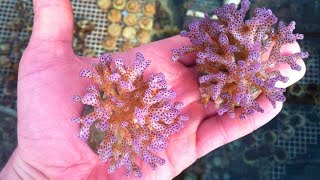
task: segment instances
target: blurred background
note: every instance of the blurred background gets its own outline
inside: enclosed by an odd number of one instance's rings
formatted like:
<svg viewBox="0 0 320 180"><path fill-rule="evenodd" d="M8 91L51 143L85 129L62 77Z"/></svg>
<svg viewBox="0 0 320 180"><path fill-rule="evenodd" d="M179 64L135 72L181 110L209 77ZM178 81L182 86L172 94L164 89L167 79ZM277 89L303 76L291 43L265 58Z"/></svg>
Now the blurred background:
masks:
<svg viewBox="0 0 320 180"><path fill-rule="evenodd" d="M320 78L320 63L319 59L320 43L320 0L252 0L252 9L263 6L271 9L279 19L289 22L293 20L297 22L296 31L305 35L305 39L299 42L303 51L309 52L310 56L306 61L307 69L305 77L297 83L287 89L286 95L287 99L281 112L270 123L247 136L222 147L201 158L174 179L193 180L199 179L204 180L246 180L273 180L284 179L297 180L303 178L307 180L319 179L320 175ZM239 0L88 0L72 0L74 15L74 33L73 48L78 55L91 56L98 56L103 53L107 52L111 53L128 50L142 44L172 36L177 34L189 24L193 19L203 17L205 12L210 14L213 7L219 7L225 3L234 3L239 4ZM17 144L16 133L17 115L16 111L17 87L17 77L19 66L19 61L28 43L32 31L33 15L31 0L0 0L0 151L0 170L4 166ZM247 16L251 17L251 11Z"/></svg>

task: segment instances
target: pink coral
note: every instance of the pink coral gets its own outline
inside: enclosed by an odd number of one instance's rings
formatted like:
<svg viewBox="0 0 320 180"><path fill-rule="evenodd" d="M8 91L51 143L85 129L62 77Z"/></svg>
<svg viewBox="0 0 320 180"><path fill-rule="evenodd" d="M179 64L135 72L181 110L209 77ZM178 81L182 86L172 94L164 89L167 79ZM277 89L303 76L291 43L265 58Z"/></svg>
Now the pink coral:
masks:
<svg viewBox="0 0 320 180"><path fill-rule="evenodd" d="M241 9L237 10L235 4L229 4L225 5L221 8L214 9L213 13L218 17L218 21L211 19L207 14L204 19L196 20L189 25L189 32L183 31L179 34L190 39L192 45L173 50L173 55L172 59L176 61L186 54L197 52L196 66L200 76L199 80L201 96L201 102L207 104L210 100L214 101L218 108L217 113L221 115L228 112L231 117L235 116L235 107L239 106L241 110L240 118L244 118L248 115L252 115L254 111L263 112L263 110L255 99L260 93L264 93L273 106L276 107L276 101L285 101L284 88L279 88L274 85L279 81L285 82L289 79L276 70L271 70L276 64L283 63L289 64L293 70L300 70L301 68L295 61L300 58L308 58L308 52L301 52L290 55L281 55L280 50L282 45L295 42L298 39L303 39L303 34L292 34L295 27L295 22L291 22L287 27L282 21L280 21L276 32L273 26L277 23L277 19L270 9L260 8L255 9L253 18L247 20L243 20L250 7L250 2L247 0L241 0ZM270 47L271 52L267 62L261 59Z"/></svg>
<svg viewBox="0 0 320 180"><path fill-rule="evenodd" d="M93 112L82 117L72 119L81 125L79 136L81 140L87 141L90 134L90 129L93 125L98 129L104 133L104 138L99 147L97 152L101 160L104 162L110 161L108 172L111 173L121 166L125 166L127 175L132 174L137 177L142 177L142 170L135 162L136 158L138 157L150 165L154 170L158 165L163 165L166 161L155 154L166 149L168 136L175 133L183 127L183 122L189 119L184 115L180 115L180 110L183 104L178 102L172 103L172 100L176 95L175 91L167 90L167 84L163 74L152 74L148 81L143 81L143 71L150 65L150 61L144 59L142 53L137 53L133 67L126 67L122 59L114 59L115 71L111 70L112 57L108 54L100 57L100 63L94 65L97 74L89 70L82 70L80 76L90 78L99 86L98 90L94 84L87 88L87 93L83 96L74 96L74 100L93 107Z"/></svg>

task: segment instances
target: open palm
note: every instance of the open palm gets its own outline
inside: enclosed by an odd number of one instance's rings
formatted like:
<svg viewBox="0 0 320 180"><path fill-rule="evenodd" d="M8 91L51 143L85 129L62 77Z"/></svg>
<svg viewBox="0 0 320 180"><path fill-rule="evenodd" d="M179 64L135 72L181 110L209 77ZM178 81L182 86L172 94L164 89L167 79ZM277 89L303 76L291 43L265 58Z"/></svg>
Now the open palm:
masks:
<svg viewBox="0 0 320 180"><path fill-rule="evenodd" d="M83 95L87 86L91 83L89 79L80 79L79 75L80 69L92 69L91 64L97 60L74 55L72 48L72 30L73 20L70 2L66 0L34 0L35 16L35 22L32 37L20 63L18 89L18 146L14 154L20 163L15 165L15 169L19 175L29 171L29 177L37 179L120 179L125 177L124 169L117 170L114 174L107 174L107 164L101 162L96 154L91 150L87 144L78 138L79 126L70 121L71 117L79 116L84 108L80 103L74 103L71 99L72 95ZM198 103L199 93L197 79L191 56L187 56L183 61L175 63L171 61L171 49L180 47L190 42L180 37L174 37L136 48L128 52L118 54L114 56L128 60L134 60L136 51L142 52L146 58L152 61L146 72L162 72L166 77L169 88L177 92L176 101L185 102L181 113L186 114L190 117L184 129L170 137L167 149L158 155L166 160L165 165L159 167L154 171L145 163L140 164L144 174L143 179L169 179L173 178L199 158L216 148L249 133L268 122L280 111L282 104L278 103L275 110L263 95L259 97L259 103L265 109L265 113L256 113L245 120L230 120L228 115L218 116L213 105L209 104L207 108ZM303 62L299 61L303 68L301 72L292 72L287 66L277 67L283 69L285 73L290 72L290 82L281 85L285 87L297 81L303 76L305 68ZM296 43L283 48L283 53L293 53L299 51L299 47ZM21 167L29 167L25 172L21 172Z"/></svg>

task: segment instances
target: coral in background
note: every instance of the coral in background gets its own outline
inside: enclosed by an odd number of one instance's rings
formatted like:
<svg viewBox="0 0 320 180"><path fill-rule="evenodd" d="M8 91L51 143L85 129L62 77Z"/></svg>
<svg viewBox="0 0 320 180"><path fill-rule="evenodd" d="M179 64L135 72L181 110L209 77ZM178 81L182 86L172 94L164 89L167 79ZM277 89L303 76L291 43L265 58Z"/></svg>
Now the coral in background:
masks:
<svg viewBox="0 0 320 180"><path fill-rule="evenodd" d="M207 104L211 99L215 103L218 109L217 113L221 115L227 112L231 118L235 116L235 107L240 106L241 110L240 118L244 118L249 115L253 115L254 111L264 112L256 100L260 93L264 93L273 106L276 107L276 101L285 101L284 88L279 88L274 85L279 81L284 82L288 81L288 77L282 76L279 70L271 70L271 68L280 63L288 63L294 71L302 69L295 61L300 58L308 58L308 52L301 52L290 55L281 55L280 52L282 45L295 42L298 39L303 39L303 34L292 34L296 23L292 21L287 27L281 20L276 31L273 26L277 23L277 19L270 9L260 8L255 9L253 18L247 20L243 20L250 6L249 0L241 0L241 9L237 10L235 4L229 4L225 5L221 8L214 9L213 13L218 17L217 21L212 19L207 15L202 19L196 20L189 25L189 32L183 31L179 34L190 39L192 45L173 50L173 60L177 61L184 55L195 52L197 53L196 65L200 76L199 80L200 86L201 98L200 102ZM268 59L264 62L262 58L271 47L271 52Z"/></svg>
<svg viewBox="0 0 320 180"><path fill-rule="evenodd" d="M92 57L96 56L94 50L88 47L87 46L86 39L88 35L92 33L93 30L94 32L95 26L90 20L82 19L84 20L75 20L74 24L73 33L73 39L72 43L73 49L74 50L76 54L81 55Z"/></svg>
<svg viewBox="0 0 320 180"><path fill-rule="evenodd" d="M158 164L163 165L166 161L155 154L164 150L167 145L167 140L170 135L178 132L183 126L183 122L189 119L184 115L180 115L180 110L183 104L178 102L173 103L171 102L176 95L174 91L168 90L164 75L160 73L151 75L147 82L143 80L143 71L150 65L150 61L144 59L142 53L137 53L133 67L125 67L122 59L114 59L115 70L111 70L112 57L108 54L100 57L100 62L94 66L98 74L88 70L82 70L80 76L90 78L100 87L92 85L87 88L87 93L83 96L74 96L74 100L93 107L95 109L91 113L79 118L73 118L73 121L81 124L79 138L84 141L88 140L90 132L90 128L93 124L99 131L103 131L105 136L99 147L97 152L101 160L104 162L110 161L108 172L111 173L121 166L125 166L127 175L132 174L137 177L142 177L142 171L135 161L138 157L150 165L154 170Z"/></svg>
<svg viewBox="0 0 320 180"><path fill-rule="evenodd" d="M108 0L100 0L96 2L98 6L102 11L107 13L107 32L106 36L102 40L102 47L108 52L112 52L125 51L146 43L150 42L153 28L153 19L155 15L156 11L155 1L124 0L118 0L114 1Z"/></svg>

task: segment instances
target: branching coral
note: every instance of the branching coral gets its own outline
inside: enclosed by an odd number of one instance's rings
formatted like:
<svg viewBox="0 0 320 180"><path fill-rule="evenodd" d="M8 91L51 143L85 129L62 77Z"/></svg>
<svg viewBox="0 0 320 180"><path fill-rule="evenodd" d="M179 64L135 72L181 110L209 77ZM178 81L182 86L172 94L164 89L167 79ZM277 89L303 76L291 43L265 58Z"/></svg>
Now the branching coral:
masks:
<svg viewBox="0 0 320 180"><path fill-rule="evenodd" d="M135 162L136 158L138 157L150 165L154 170L158 164L163 165L166 161L155 154L166 149L168 136L175 133L183 127L183 122L189 119L184 115L180 115L180 110L183 104L178 102L172 103L172 100L176 95L175 91L167 90L167 84L163 74L152 74L148 81L143 81L143 71L150 65L150 61L144 59L141 53L137 53L133 67L126 67L122 59L114 59L115 70L111 70L112 57L108 54L100 57L100 62L94 66L97 72L97 74L89 70L82 70L79 76L90 78L99 86L99 89L92 85L87 88L87 93L83 96L74 96L74 101L79 101L94 108L93 112L85 116L77 118L73 118L73 121L81 124L79 138L84 141L88 140L90 132L90 128L93 124L99 131L103 131L105 136L99 147L97 152L101 160L104 162L110 161L108 172L111 173L121 166L125 166L127 175L132 174L137 177L142 177L142 170Z"/></svg>
<svg viewBox="0 0 320 180"><path fill-rule="evenodd" d="M250 6L249 0L241 0L241 9L237 10L235 4L229 4L225 5L221 8L214 9L213 13L218 17L218 21L211 19L207 14L204 19L196 20L189 25L189 32L183 31L179 34L190 39L192 45L173 50L173 55L172 59L176 61L186 54L197 52L196 66L200 76L199 80L201 96L201 102L206 104L212 99L218 108L217 114L221 115L227 112L231 117L235 116L235 107L239 106L241 110L240 118L243 118L254 113L254 111L263 112L256 99L260 93L264 93L273 106L276 107L276 101L285 101L284 88L279 88L274 85L279 81L286 82L289 78L284 76L277 70L271 70L271 68L280 63L288 63L294 71L302 69L295 61L300 58L308 58L308 52L301 52L290 55L281 55L280 48L285 44L292 43L299 39L303 39L303 34L292 34L296 23L292 21L287 27L281 20L276 31L273 27L277 23L277 19L270 9L260 8L255 9L253 17L248 20L244 20L246 14ZM262 58L271 47L270 56L266 61Z"/></svg>

